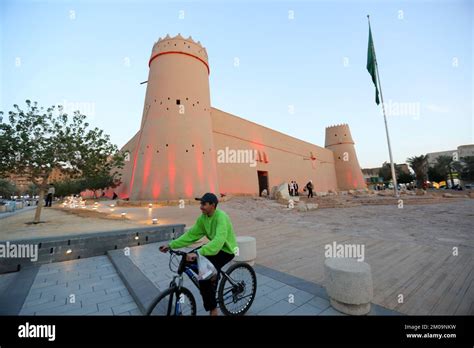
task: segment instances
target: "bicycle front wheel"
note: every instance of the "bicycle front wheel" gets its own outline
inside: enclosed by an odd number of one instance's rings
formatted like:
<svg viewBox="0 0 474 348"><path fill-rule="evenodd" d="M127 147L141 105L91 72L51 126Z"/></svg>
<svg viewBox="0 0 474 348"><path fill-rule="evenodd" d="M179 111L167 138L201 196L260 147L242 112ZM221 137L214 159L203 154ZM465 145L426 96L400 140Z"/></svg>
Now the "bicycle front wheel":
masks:
<svg viewBox="0 0 474 348"><path fill-rule="evenodd" d="M255 272L251 266L246 263L238 262L229 267L226 273L232 280L232 282L226 277L224 275L219 285L218 294L218 300L221 311L226 315L233 316L242 316L247 312L254 300L257 288L257 281Z"/></svg>
<svg viewBox="0 0 474 348"><path fill-rule="evenodd" d="M168 288L158 296L152 303L148 310L147 315L183 316L196 316L196 302L193 295L189 289L182 287L181 289L173 288Z"/></svg>

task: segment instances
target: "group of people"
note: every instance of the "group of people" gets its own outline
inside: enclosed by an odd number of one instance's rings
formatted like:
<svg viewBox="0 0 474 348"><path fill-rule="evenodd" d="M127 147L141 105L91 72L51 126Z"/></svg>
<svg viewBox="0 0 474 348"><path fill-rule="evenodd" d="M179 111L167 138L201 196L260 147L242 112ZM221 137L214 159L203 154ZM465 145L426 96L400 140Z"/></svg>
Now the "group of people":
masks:
<svg viewBox="0 0 474 348"><path fill-rule="evenodd" d="M299 187L296 181L290 181L290 183L288 185L288 189L290 196L299 196L298 189Z"/></svg>
<svg viewBox="0 0 474 348"><path fill-rule="evenodd" d="M299 193L298 189L299 187L296 181L292 180L293 181L290 181L288 185L288 189L290 196L299 196ZM303 191L308 193L308 198L313 197L313 192L314 186L312 182L312 180L310 180L305 186L303 190Z"/></svg>

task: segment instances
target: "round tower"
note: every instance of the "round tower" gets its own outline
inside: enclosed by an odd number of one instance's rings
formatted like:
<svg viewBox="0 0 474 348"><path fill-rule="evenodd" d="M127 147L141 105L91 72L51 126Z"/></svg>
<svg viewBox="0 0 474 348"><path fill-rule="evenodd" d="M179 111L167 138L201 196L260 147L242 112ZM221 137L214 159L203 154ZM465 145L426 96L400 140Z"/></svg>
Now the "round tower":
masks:
<svg viewBox="0 0 474 348"><path fill-rule="evenodd" d="M131 200L174 200L199 196L207 192L218 193L217 176L210 110L209 65L206 49L190 37L186 39L179 34L174 37L167 36L154 44L149 63L149 72L141 126L134 152L129 196Z"/></svg>
<svg viewBox="0 0 474 348"><path fill-rule="evenodd" d="M345 190L366 188L366 186L361 169L359 165L355 150L354 144L348 124L342 124L340 125L331 126L326 128L325 143L325 147L333 152L338 186L339 190Z"/></svg>

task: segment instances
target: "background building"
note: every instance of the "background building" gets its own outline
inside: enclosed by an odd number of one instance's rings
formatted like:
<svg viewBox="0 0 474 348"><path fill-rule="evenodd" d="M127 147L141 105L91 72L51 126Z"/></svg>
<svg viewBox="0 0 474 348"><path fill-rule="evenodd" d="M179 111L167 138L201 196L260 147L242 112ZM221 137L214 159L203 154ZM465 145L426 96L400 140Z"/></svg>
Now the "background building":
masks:
<svg viewBox="0 0 474 348"><path fill-rule="evenodd" d="M451 157L456 158L459 160L463 157L474 156L474 144L469 144L471 145L462 145L457 147L457 149L437 152L427 153L428 158L428 162L429 166L433 166L437 164L437 159L441 156L447 156Z"/></svg>
<svg viewBox="0 0 474 348"><path fill-rule="evenodd" d="M367 185L373 184L382 183L384 182L383 178L380 174L380 172L383 168L383 166L387 166L388 171L389 170L390 172L390 167L388 167L390 165L388 162L384 162L382 167L370 168L363 168L362 171L364 179ZM396 166L397 178L399 175L398 173L410 174L410 170L408 165L405 163L401 164L395 164Z"/></svg>
<svg viewBox="0 0 474 348"><path fill-rule="evenodd" d="M6 178L14 183L18 189L18 194L30 194L30 196L32 192L31 189L31 185L34 183L30 179L30 177L26 175L11 174ZM53 183L57 181L61 181L66 180L69 176L58 169L54 168L51 173L48 179L48 183Z"/></svg>

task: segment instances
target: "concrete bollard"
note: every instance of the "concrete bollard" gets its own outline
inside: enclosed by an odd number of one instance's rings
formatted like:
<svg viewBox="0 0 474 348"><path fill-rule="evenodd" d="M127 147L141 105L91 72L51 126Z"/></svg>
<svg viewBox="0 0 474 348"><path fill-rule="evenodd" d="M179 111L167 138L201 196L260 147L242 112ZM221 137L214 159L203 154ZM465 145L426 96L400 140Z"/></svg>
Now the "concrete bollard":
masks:
<svg viewBox="0 0 474 348"><path fill-rule="evenodd" d="M370 265L352 258L327 258L324 265L325 273L325 286L330 299L331 305L338 311L351 315L364 315L370 313L371 301L373 297L373 286Z"/></svg>
<svg viewBox="0 0 474 348"><path fill-rule="evenodd" d="M246 236L237 236L238 249L235 256L234 261L240 261L245 262L252 266L254 265L257 254L256 249L256 240L254 237Z"/></svg>

